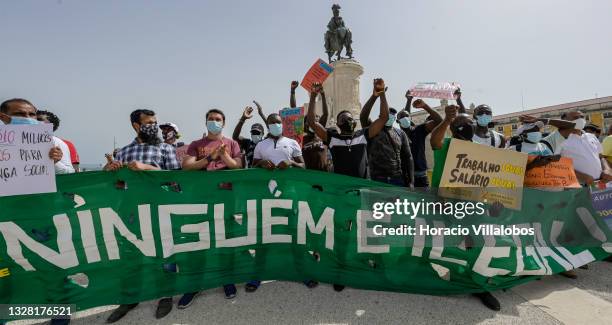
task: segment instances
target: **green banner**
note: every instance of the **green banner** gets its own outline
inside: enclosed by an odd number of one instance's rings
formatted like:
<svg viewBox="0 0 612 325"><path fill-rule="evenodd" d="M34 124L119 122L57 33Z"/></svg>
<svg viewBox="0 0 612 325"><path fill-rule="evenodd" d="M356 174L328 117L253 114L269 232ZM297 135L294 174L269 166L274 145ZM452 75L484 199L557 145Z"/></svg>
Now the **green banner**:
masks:
<svg viewBox="0 0 612 325"><path fill-rule="evenodd" d="M544 275L558 273L608 256L612 250L612 232L593 209L588 190L549 192L524 188L522 209L517 211L500 207L440 198L433 194L407 190L376 182L327 173L294 169L270 171L258 169L208 172L132 172L125 169L117 172L96 172L58 176L58 193L0 198L0 303L74 303L81 309L104 305L135 302L257 279L299 281L311 279L358 288L431 294L456 294L508 288ZM453 229L457 233L399 234L409 228ZM395 204L397 212L380 211Z"/></svg>

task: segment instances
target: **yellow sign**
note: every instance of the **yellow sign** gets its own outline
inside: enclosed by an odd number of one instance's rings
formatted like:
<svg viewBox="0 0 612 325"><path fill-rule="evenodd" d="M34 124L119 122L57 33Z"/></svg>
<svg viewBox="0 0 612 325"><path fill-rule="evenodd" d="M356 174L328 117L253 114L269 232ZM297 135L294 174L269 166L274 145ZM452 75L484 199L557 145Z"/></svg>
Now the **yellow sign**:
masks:
<svg viewBox="0 0 612 325"><path fill-rule="evenodd" d="M452 138L441 179L439 194L445 197L492 203L497 202L502 203L505 207L517 210L521 210L523 182L528 155L511 150L500 149Z"/></svg>

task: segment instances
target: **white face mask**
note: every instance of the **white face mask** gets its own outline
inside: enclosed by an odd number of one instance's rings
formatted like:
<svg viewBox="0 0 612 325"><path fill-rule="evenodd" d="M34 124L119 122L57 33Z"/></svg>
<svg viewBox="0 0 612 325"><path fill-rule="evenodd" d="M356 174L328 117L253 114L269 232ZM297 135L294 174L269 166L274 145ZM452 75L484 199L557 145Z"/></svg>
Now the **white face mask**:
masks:
<svg viewBox="0 0 612 325"><path fill-rule="evenodd" d="M585 119L584 118L580 118L573 121L575 124L574 130L575 129L580 130L584 130L583 129L586 125L587 124Z"/></svg>

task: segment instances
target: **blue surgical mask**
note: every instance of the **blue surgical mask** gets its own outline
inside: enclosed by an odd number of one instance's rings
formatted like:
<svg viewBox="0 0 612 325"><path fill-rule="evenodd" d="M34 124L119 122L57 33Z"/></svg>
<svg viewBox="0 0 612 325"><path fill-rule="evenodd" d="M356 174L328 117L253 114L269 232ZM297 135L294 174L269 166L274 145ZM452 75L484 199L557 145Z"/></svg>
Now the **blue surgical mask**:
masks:
<svg viewBox="0 0 612 325"><path fill-rule="evenodd" d="M206 126L208 130L211 134L218 134L222 132L223 126L221 122L215 121L207 121L206 124Z"/></svg>
<svg viewBox="0 0 612 325"><path fill-rule="evenodd" d="M258 134L252 134L251 136L251 140L255 143L257 143L261 141L263 137L262 135Z"/></svg>
<svg viewBox="0 0 612 325"><path fill-rule="evenodd" d="M392 114L390 114L388 119L385 125L388 126L392 126L396 119L396 115Z"/></svg>
<svg viewBox="0 0 612 325"><path fill-rule="evenodd" d="M401 126L403 128L409 128L411 125L411 121L410 117L404 117L399 120L400 127Z"/></svg>
<svg viewBox="0 0 612 325"><path fill-rule="evenodd" d="M13 116L11 116L11 120L10 124L15 125L37 125L41 123L37 120L32 118L28 118Z"/></svg>
<svg viewBox="0 0 612 325"><path fill-rule="evenodd" d="M488 127L492 120L492 116L487 114L481 114L483 115L478 115L476 116L477 122L478 125L482 127Z"/></svg>
<svg viewBox="0 0 612 325"><path fill-rule="evenodd" d="M526 134L527 138L528 141L532 143L539 143L542 138L542 133L538 131L534 132L530 132Z"/></svg>
<svg viewBox="0 0 612 325"><path fill-rule="evenodd" d="M283 130L282 125L281 123L277 123L273 124L269 124L268 127L269 131L271 135L277 137L281 135Z"/></svg>

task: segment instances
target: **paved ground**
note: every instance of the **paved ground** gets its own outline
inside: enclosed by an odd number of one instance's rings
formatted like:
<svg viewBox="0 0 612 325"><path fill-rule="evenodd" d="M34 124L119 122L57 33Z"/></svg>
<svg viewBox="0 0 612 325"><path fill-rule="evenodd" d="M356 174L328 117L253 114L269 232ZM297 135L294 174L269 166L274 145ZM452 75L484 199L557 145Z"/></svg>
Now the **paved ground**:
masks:
<svg viewBox="0 0 612 325"><path fill-rule="evenodd" d="M600 262L591 265L589 270L577 270L579 277L576 281L553 275L541 281L535 281L508 291L495 293L503 306L500 312L490 311L475 298L468 296L443 297L347 289L337 294L330 285L323 285L311 290L298 283L272 282L263 284L257 292L247 294L240 286L238 297L232 300L225 300L221 289L208 290L198 297L190 308L183 310L175 309L161 321L154 318L155 302L144 302L116 324L126 325L141 324L359 324L565 324L609 324L612 319L612 263ZM73 319L72 324L103 324L114 306L107 306L79 312ZM40 321L19 321L8 324L40 324Z"/></svg>

